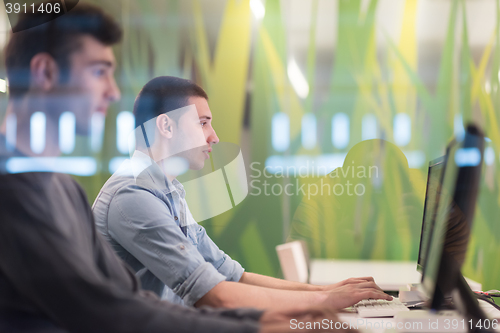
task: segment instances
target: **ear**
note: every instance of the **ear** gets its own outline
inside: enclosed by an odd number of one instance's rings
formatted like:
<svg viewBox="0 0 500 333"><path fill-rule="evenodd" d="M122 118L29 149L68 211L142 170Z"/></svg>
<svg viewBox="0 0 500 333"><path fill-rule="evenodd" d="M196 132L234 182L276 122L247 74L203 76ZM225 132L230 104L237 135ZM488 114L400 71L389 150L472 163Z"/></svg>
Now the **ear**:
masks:
<svg viewBox="0 0 500 333"><path fill-rule="evenodd" d="M165 114L162 114L157 117L156 122L156 126L160 135L161 136L169 139L173 137L174 133L174 127L173 120Z"/></svg>
<svg viewBox="0 0 500 333"><path fill-rule="evenodd" d="M55 87L59 79L59 69L56 62L52 56L47 53L37 53L31 60L30 64L31 84L35 89L44 91L48 91Z"/></svg>

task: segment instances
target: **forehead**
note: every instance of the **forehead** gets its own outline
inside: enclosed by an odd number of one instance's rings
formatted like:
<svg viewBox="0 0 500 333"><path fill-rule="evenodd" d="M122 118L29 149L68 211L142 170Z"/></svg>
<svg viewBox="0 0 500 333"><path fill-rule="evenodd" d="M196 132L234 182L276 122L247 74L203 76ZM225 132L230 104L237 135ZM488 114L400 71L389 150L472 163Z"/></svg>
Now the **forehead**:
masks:
<svg viewBox="0 0 500 333"><path fill-rule="evenodd" d="M113 51L111 46L105 45L100 42L95 38L89 35L80 36L78 41L79 47L71 54L70 58L73 66L83 66L97 62L107 62L114 66L115 64L115 59Z"/></svg>
<svg viewBox="0 0 500 333"><path fill-rule="evenodd" d="M204 117L212 118L212 114L208 104L208 102L205 98L197 96L191 96L188 100L188 104L194 104L196 107L197 112L199 118Z"/></svg>

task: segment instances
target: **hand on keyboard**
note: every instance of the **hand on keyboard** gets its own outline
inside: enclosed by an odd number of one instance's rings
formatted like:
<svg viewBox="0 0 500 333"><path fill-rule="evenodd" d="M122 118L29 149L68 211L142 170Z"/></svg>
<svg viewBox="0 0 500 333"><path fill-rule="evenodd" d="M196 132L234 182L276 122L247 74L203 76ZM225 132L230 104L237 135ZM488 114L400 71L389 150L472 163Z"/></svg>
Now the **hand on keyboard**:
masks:
<svg viewBox="0 0 500 333"><path fill-rule="evenodd" d="M374 282L374 281L373 277L354 277L342 281L337 283L324 286L324 290L332 290L345 285L350 284L354 284L368 282ZM377 286L375 287L381 291L383 290L379 287Z"/></svg>
<svg viewBox="0 0 500 333"><path fill-rule="evenodd" d="M393 299L391 296L385 293L372 281L367 281L365 280L361 282L348 283L327 291L326 299L324 302L326 305L331 306L335 309L342 309L353 305L364 299L380 299L389 301Z"/></svg>

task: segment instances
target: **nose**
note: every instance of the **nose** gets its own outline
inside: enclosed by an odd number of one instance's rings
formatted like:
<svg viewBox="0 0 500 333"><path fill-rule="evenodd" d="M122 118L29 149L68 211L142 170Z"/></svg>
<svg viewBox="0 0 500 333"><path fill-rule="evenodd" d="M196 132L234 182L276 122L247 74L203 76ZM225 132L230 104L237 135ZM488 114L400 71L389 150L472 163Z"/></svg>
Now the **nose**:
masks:
<svg viewBox="0 0 500 333"><path fill-rule="evenodd" d="M109 84L109 87L107 93L107 97L110 102L114 102L119 100L121 98L121 94L120 90L117 85L116 81L114 77L111 77Z"/></svg>
<svg viewBox="0 0 500 333"><path fill-rule="evenodd" d="M218 138L216 133L214 129L212 127L211 130L207 138L207 142L209 145L213 145L218 143L219 142L219 138Z"/></svg>

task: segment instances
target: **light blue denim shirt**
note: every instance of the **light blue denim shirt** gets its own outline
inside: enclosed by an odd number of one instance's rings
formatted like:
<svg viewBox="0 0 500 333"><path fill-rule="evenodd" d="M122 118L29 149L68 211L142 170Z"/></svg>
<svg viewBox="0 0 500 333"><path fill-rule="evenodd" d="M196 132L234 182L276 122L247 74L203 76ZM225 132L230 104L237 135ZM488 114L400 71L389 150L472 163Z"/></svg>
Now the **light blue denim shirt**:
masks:
<svg viewBox="0 0 500 333"><path fill-rule="evenodd" d="M172 302L192 306L210 290L222 281L239 281L244 271L241 265L219 249L206 233L205 229L194 221L186 202L184 188L176 179L172 183L166 178L157 164L151 161L147 155L136 151L132 159L124 162L120 168L104 185L92 207L99 232L109 241L114 249L123 260L133 268L141 282L143 288L154 292L162 298Z"/></svg>

